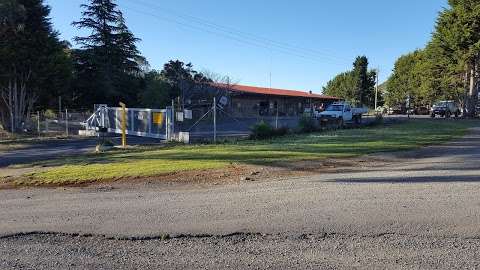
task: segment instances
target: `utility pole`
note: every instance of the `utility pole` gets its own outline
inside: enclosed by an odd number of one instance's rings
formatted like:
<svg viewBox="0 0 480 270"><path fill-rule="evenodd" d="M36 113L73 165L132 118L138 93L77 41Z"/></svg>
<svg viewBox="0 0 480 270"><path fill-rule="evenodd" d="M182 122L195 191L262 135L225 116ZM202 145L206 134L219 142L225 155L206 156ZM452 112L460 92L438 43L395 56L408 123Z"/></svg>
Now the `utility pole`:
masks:
<svg viewBox="0 0 480 270"><path fill-rule="evenodd" d="M377 68L376 81L375 98L375 111L377 111L378 105L378 98L379 82L379 77L380 69L379 67Z"/></svg>
<svg viewBox="0 0 480 270"><path fill-rule="evenodd" d="M213 116L214 132L213 130L214 134L214 143L216 143L217 139L217 134L216 117L216 97L214 97L213 100Z"/></svg>

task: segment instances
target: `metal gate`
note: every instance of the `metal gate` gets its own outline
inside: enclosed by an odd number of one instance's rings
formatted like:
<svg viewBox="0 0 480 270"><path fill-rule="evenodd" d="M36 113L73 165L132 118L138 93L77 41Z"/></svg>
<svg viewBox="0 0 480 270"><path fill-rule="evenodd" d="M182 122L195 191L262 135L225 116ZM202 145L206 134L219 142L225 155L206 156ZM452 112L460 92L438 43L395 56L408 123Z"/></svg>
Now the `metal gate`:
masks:
<svg viewBox="0 0 480 270"><path fill-rule="evenodd" d="M130 108L126 108L126 134L129 135L167 140L171 139L174 133L173 111L171 108L163 109ZM122 134L122 120L123 108L119 107L109 107L105 105L95 105L95 113L84 123L87 130L99 131L101 128L106 129L109 133Z"/></svg>

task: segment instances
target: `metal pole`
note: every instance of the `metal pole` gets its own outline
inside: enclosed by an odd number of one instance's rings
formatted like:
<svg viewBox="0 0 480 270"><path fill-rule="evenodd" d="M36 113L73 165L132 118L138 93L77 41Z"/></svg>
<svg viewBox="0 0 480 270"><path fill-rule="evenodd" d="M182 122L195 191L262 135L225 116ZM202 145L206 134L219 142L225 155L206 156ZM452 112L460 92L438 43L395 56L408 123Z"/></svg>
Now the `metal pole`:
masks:
<svg viewBox="0 0 480 270"><path fill-rule="evenodd" d="M68 139L69 135L69 131L68 118L68 110L66 107L65 112L65 116L66 132L66 136Z"/></svg>
<svg viewBox="0 0 480 270"><path fill-rule="evenodd" d="M37 124L38 136L42 135L41 134L40 127L40 113L41 112L37 111Z"/></svg>
<svg viewBox="0 0 480 270"><path fill-rule="evenodd" d="M379 76L380 70L378 67L377 72L376 80L377 78L375 93L375 111L377 110L378 104L377 106L378 102L378 96L379 80Z"/></svg>
<svg viewBox="0 0 480 270"><path fill-rule="evenodd" d="M165 112L165 132L166 140L169 141L170 141L170 136L169 138L170 131L169 133L170 125L170 118L168 105Z"/></svg>
<svg viewBox="0 0 480 270"><path fill-rule="evenodd" d="M45 117L45 130L48 135L49 130L49 126L48 119L49 118Z"/></svg>
<svg viewBox="0 0 480 270"><path fill-rule="evenodd" d="M278 129L278 125L279 109L279 102L277 101L276 111L276 115L275 128Z"/></svg>
<svg viewBox="0 0 480 270"><path fill-rule="evenodd" d="M217 134L216 117L216 97L214 97L213 100L213 116L214 132L214 143L216 143L217 139Z"/></svg>
<svg viewBox="0 0 480 270"><path fill-rule="evenodd" d="M60 95L59 97L59 114L61 117L62 109L62 99Z"/></svg>
<svg viewBox="0 0 480 270"><path fill-rule="evenodd" d="M126 109L126 105L123 103L121 102L119 103L122 108L122 147L125 148L126 148L127 144L126 137L126 132L127 120Z"/></svg>
<svg viewBox="0 0 480 270"><path fill-rule="evenodd" d="M175 110L175 102L173 98L172 101L172 117L171 121L172 119L171 126L171 137L170 135L171 140L175 139L173 138L175 133L175 119L176 115Z"/></svg>

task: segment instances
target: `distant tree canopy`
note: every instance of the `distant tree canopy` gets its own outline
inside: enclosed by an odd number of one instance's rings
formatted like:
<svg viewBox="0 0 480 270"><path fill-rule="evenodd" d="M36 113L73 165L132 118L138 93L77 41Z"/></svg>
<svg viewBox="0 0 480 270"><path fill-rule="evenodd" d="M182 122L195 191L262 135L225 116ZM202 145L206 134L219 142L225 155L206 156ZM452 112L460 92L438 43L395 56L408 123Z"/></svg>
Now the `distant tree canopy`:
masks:
<svg viewBox="0 0 480 270"><path fill-rule="evenodd" d="M194 70L191 63L186 64L178 60L171 60L165 64L163 69L159 71L154 70L146 74L145 79L145 90L140 95L141 106L154 107L159 108L164 107L170 104L172 100L181 105L183 105L193 98L201 85L212 83L212 79L200 72Z"/></svg>
<svg viewBox="0 0 480 270"><path fill-rule="evenodd" d="M365 56L358 56L353 65L353 70L342 73L338 75L326 84L328 85L323 89L323 93L327 95L336 96L344 99L354 104L359 104L370 107L375 107L375 94L376 72L368 70L368 58Z"/></svg>
<svg viewBox="0 0 480 270"><path fill-rule="evenodd" d="M402 103L409 96L413 97L416 104L431 104L437 101L446 99L457 100L462 104L468 115L473 115L478 96L478 77L480 61L480 2L476 0L449 0L449 7L441 12L437 20L435 30L430 41L425 48L403 56L397 60L394 71L388 81L386 98L389 104Z"/></svg>

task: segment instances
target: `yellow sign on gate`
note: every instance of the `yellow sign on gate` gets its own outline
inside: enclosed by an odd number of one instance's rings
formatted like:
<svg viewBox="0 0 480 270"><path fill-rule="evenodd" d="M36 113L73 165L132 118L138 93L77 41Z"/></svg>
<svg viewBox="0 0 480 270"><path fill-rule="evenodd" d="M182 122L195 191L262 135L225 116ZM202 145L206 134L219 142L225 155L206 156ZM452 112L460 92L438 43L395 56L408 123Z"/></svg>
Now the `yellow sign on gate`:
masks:
<svg viewBox="0 0 480 270"><path fill-rule="evenodd" d="M154 124L161 125L163 125L164 121L164 113L160 112L154 112L153 115L152 119Z"/></svg>

